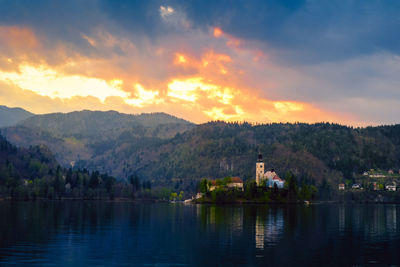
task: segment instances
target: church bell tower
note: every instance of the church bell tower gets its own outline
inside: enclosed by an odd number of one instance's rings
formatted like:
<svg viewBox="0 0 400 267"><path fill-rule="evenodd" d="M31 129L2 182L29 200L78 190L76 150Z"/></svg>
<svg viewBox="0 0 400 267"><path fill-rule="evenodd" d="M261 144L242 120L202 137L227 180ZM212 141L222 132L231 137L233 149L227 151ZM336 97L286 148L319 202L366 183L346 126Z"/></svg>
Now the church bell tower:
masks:
<svg viewBox="0 0 400 267"><path fill-rule="evenodd" d="M259 154L258 157L256 164L256 182L257 186L259 186L261 182L261 181L264 177L264 164L263 159L261 154Z"/></svg>

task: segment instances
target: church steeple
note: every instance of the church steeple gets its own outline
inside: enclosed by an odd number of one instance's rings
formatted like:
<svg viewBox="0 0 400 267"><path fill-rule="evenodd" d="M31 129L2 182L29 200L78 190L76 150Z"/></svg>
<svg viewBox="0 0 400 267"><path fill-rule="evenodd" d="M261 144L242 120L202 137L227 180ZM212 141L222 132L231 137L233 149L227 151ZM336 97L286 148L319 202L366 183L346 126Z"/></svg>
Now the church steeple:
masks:
<svg viewBox="0 0 400 267"><path fill-rule="evenodd" d="M257 186L259 186L261 182L262 179L264 179L264 164L262 156L261 152L260 154L259 152L256 164L256 182Z"/></svg>

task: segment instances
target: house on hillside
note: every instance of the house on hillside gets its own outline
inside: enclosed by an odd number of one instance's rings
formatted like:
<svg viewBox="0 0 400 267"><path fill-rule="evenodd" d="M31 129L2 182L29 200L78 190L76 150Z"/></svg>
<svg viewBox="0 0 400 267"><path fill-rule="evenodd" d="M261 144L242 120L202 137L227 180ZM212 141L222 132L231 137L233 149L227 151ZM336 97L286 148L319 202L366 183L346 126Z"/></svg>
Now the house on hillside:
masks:
<svg viewBox="0 0 400 267"><path fill-rule="evenodd" d="M352 189L361 189L361 185L359 184L353 184L352 187Z"/></svg>
<svg viewBox="0 0 400 267"><path fill-rule="evenodd" d="M338 189L341 190L345 190L345 185L346 184L342 183L338 185Z"/></svg>
<svg viewBox="0 0 400 267"><path fill-rule="evenodd" d="M396 191L396 185L394 184L389 184L385 185L386 192L387 191Z"/></svg>

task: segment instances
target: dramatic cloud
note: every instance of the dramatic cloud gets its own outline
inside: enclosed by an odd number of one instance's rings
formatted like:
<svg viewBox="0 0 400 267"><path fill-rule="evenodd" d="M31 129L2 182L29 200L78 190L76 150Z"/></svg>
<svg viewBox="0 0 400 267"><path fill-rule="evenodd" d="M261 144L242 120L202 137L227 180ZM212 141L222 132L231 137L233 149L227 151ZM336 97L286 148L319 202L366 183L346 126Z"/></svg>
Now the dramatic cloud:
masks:
<svg viewBox="0 0 400 267"><path fill-rule="evenodd" d="M132 113L162 111L197 122L219 119L233 121L269 122L304 121L332 121L356 125L391 123L399 122L396 115L400 110L400 80L397 74L400 67L398 30L400 26L397 16L400 6L397 2L367 1L228 1L104 1L100 0L78 1L1 1L0 14L0 104L22 107L40 113L81 109L115 110Z"/></svg>

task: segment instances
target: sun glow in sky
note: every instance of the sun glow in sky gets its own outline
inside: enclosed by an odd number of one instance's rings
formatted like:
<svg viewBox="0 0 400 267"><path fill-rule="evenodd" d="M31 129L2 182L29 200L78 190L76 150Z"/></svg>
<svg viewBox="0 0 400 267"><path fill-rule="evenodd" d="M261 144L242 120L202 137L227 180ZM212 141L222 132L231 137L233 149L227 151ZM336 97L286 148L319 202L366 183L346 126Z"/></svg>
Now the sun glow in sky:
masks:
<svg viewBox="0 0 400 267"><path fill-rule="evenodd" d="M65 112L81 109L115 110L130 113L162 111L199 123L214 120L262 122L310 122L329 121L355 125L376 124L395 121L391 107L400 106L398 93L400 61L394 48L376 43L372 52L358 53L356 39L341 43L343 38L351 38L351 35L339 35L348 28L335 29L342 24L325 22L322 15L319 29L309 24L305 16L318 16L312 3L291 7L268 6L268 3L259 3L263 8L249 3L245 8L239 3L220 9L219 4L205 2L200 9L195 3L166 1L162 6L153 1L147 1L140 5L134 3L124 6L116 2L109 6L107 1L101 5L95 1L86 5L58 3L57 10L64 10L64 16L52 15L51 7L40 0L32 10L21 5L6 4L4 14L0 10L0 104L21 107L36 113ZM282 12L283 24L259 10L275 10ZM315 37L315 45L323 48L315 50L314 43L307 43L309 32L320 31ZM331 10L336 14L347 14L345 10ZM361 46L365 48L370 40L365 39ZM289 12L292 8L296 11L296 17ZM351 17L342 17L342 23ZM354 44L354 48L347 50L350 44ZM376 27L382 27L377 20ZM300 39L301 34L308 36Z"/></svg>
<svg viewBox="0 0 400 267"><path fill-rule="evenodd" d="M128 98L128 93L121 90L122 80L112 80L108 82L98 78L94 78L77 75L66 75L58 72L52 69L41 66L19 65L19 72L0 72L0 80L16 85L23 89L32 91L43 96L48 96L52 98L70 98L74 96L92 96L98 98L103 102L107 97L116 96L124 98Z"/></svg>
<svg viewBox="0 0 400 267"><path fill-rule="evenodd" d="M29 56L29 52L20 48L26 55L22 54L22 60L15 55L10 55L5 59L12 67L0 71L0 81L11 86L15 86L24 91L29 91L38 95L59 100L66 103L79 96L79 102L84 104L84 97L89 97L93 108L93 98L99 100L99 109L107 109L108 99L118 99L125 112L127 105L133 113L145 108L164 111L178 110L183 113L173 114L197 122L203 122L210 120L264 122L301 120L306 121L335 118L332 114L326 117L327 113L304 104L291 101L273 101L265 99L257 90L246 88L246 83L241 78L246 71L237 66L233 57L252 57L252 50L235 51L228 47L233 39L228 36L223 40L225 49L218 52L213 48L201 49L201 54L197 55L188 51L183 52L173 47L167 47L157 51L165 58L161 59L161 71L169 74L163 79L155 81L146 73L141 76L132 71L132 77L129 72L120 69L118 61L132 60L140 69L141 65L152 68L149 62L142 62L140 56L135 57L136 47L134 43L129 44L122 42L128 54L132 53L132 58L115 57L104 62L109 64L108 68L116 68L109 72L99 68L98 60L82 56L76 58L66 56L68 48L62 45L56 49L55 53L60 54L65 58L61 62L52 66L46 62L45 57L41 58L42 50L33 50L35 55L33 59ZM103 32L97 36L89 36L81 33L81 38L88 42L92 47L97 47L104 43L107 48L114 48L119 42L112 34ZM33 30L15 28L11 30L17 38L8 40L12 47L17 42L24 42L24 35L37 47L43 47ZM214 28L211 34L207 33L204 38L214 39L223 37L223 32L218 28ZM171 16L175 11L171 8L160 8L161 16ZM318 110L318 116L309 116L308 111ZM155 68L160 68L160 63L153 62ZM47 112L59 111L55 109ZM31 107L25 107L33 111ZM170 52L172 57L167 56ZM153 82L147 83L148 79Z"/></svg>

